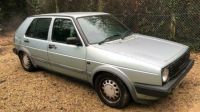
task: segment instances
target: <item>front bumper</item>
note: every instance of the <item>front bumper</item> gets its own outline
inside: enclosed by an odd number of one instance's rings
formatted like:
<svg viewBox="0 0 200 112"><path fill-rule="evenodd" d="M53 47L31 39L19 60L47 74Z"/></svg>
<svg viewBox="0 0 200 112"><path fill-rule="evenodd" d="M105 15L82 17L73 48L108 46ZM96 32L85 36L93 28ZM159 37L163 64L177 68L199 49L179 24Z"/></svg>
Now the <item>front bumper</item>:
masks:
<svg viewBox="0 0 200 112"><path fill-rule="evenodd" d="M172 91L180 82L186 75L190 70L192 67L194 63L193 59L192 61L191 59L188 64L184 70L180 72L178 76L172 79L167 83L163 86L158 86L148 85L136 83L135 85L136 91L140 94L146 95L149 96L158 97L162 97L167 95L172 92Z"/></svg>

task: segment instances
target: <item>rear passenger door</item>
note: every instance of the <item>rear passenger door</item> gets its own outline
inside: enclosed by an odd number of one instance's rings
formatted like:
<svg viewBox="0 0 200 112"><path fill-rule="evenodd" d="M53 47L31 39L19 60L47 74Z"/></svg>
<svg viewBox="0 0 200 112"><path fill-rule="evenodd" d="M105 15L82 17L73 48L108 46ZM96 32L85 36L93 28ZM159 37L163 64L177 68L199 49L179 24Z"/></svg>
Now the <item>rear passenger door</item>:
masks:
<svg viewBox="0 0 200 112"><path fill-rule="evenodd" d="M53 70L61 73L66 74L70 76L84 80L88 79L87 78L86 71L86 63L85 59L86 53L86 49L80 37L80 34L79 34L73 21L71 18L55 18L53 25L52 32L51 40L49 44L48 54L51 65ZM76 40L75 42L73 41Z"/></svg>
<svg viewBox="0 0 200 112"><path fill-rule="evenodd" d="M35 18L30 25L25 35L23 42L26 48L30 54L32 59L33 60L35 64L45 68L49 68L47 52L48 46L48 42L47 40L49 31L49 27L52 19L50 18Z"/></svg>

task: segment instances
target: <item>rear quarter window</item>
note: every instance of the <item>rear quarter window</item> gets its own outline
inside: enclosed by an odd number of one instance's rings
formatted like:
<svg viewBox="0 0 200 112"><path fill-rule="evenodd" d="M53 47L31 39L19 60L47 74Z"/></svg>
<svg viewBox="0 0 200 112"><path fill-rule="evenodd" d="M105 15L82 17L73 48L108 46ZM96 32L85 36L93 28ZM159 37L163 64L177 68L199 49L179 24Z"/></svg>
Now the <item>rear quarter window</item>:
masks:
<svg viewBox="0 0 200 112"><path fill-rule="evenodd" d="M33 38L45 40L47 40L48 36L49 27L51 22L51 18L37 18L33 20L28 29L25 35L28 37Z"/></svg>

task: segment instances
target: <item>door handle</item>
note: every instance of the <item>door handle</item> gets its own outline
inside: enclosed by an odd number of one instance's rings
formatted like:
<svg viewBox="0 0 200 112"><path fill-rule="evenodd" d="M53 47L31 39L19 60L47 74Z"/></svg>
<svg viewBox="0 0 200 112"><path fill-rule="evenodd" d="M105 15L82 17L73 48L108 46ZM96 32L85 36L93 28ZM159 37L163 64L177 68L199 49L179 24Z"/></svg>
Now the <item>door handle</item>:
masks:
<svg viewBox="0 0 200 112"><path fill-rule="evenodd" d="M29 43L29 40L27 39L24 40L25 43Z"/></svg>
<svg viewBox="0 0 200 112"><path fill-rule="evenodd" d="M49 44L49 49L55 49L58 48L54 45L53 44Z"/></svg>

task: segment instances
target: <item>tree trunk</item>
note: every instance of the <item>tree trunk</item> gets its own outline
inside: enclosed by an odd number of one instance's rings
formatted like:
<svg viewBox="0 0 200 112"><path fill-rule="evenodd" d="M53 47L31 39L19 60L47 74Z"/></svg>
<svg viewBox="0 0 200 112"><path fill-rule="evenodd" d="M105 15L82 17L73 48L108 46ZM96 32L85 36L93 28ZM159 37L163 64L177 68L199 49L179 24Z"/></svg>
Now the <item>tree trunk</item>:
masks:
<svg viewBox="0 0 200 112"><path fill-rule="evenodd" d="M170 30L170 37L171 39L175 39L176 33L176 16L173 12L171 15L171 19Z"/></svg>
<svg viewBox="0 0 200 112"><path fill-rule="evenodd" d="M99 12L103 12L104 10L104 1L103 0L99 0L98 3L98 10Z"/></svg>
<svg viewBox="0 0 200 112"><path fill-rule="evenodd" d="M55 0L55 3L56 13L60 12L59 11L58 0Z"/></svg>

